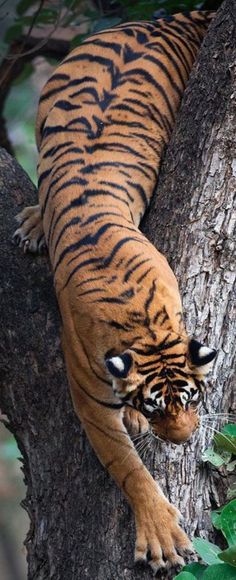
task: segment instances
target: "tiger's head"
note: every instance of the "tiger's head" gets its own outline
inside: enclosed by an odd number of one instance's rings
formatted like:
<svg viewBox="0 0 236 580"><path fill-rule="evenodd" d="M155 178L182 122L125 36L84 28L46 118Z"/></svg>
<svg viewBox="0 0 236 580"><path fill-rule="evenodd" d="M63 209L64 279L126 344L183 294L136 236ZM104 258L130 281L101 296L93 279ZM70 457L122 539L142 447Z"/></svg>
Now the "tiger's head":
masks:
<svg viewBox="0 0 236 580"><path fill-rule="evenodd" d="M106 366L113 380L113 389L116 396L143 413L149 421L150 427L154 435L177 444L187 441L199 425L198 409L203 393L205 376L210 369L212 362L216 355L216 351L200 343L194 338L182 341L180 337L176 338L168 337L157 345L147 344L143 347L133 347L120 354L106 358Z"/></svg>

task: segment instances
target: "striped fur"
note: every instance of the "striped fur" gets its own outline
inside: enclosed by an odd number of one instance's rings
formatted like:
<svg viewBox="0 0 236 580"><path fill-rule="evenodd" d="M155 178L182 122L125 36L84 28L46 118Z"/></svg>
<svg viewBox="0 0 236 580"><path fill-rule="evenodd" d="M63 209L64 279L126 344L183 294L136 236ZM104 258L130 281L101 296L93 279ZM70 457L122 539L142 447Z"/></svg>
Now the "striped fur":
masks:
<svg viewBox="0 0 236 580"><path fill-rule="evenodd" d="M62 317L63 331L63 346L74 405L97 455L123 490L134 510L137 530L136 559L145 559L149 548L152 555L151 565L155 571L167 564L183 563L177 552L189 549L189 541L178 525L178 513L166 500L141 461L126 430L136 424L143 430L150 428L154 434L175 442L182 442L189 438L198 425L196 409L201 396L204 375L216 352L188 338L183 322L181 302L177 281L164 256L155 249L137 228L148 206L157 180L162 153L169 139L187 80L201 42L212 17L211 13L198 11L151 22L128 23L92 36L70 54L56 70L45 86L40 101L37 123L37 141L40 153L39 168L39 200L43 222L42 228L39 208L25 208L18 218L20 223L16 236L25 249L35 251L41 247L45 235L54 274L55 287Z"/></svg>

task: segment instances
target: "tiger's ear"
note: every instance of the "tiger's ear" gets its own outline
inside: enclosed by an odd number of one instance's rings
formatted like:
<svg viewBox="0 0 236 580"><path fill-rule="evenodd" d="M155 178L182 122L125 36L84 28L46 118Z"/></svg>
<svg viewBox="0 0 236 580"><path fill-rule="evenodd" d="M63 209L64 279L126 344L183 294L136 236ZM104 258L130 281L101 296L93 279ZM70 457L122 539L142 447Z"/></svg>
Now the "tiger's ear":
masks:
<svg viewBox="0 0 236 580"><path fill-rule="evenodd" d="M200 373L204 374L208 373L212 365L213 360L217 353L217 351L206 346L202 344L193 338L189 342L189 357L190 361L194 366L198 368Z"/></svg>
<svg viewBox="0 0 236 580"><path fill-rule="evenodd" d="M133 358L130 352L126 351L120 355L117 355L110 358L106 358L105 361L106 366L110 374L115 378L121 379L125 379L129 377L127 376L132 372L134 364Z"/></svg>

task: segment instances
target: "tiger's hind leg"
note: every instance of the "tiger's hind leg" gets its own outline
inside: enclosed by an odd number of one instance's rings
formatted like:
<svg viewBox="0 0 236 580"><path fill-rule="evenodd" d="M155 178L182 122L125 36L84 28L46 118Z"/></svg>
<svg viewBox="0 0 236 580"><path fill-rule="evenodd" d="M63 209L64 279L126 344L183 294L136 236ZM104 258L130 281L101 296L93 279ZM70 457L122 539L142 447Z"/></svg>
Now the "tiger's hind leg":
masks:
<svg viewBox="0 0 236 580"><path fill-rule="evenodd" d="M25 208L18 214L17 213L16 219L20 227L18 227L14 233L13 238L18 245L23 248L24 252L39 253L39 254L43 253L46 249L46 245L43 228L43 225L41 217L40 206L36 205L34 206L29 206Z"/></svg>

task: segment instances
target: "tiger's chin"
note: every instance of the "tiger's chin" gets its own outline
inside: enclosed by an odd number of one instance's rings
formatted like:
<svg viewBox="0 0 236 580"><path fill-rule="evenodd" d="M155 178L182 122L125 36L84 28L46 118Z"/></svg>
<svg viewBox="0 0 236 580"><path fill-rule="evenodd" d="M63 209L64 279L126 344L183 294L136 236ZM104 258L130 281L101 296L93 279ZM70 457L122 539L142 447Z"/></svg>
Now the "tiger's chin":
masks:
<svg viewBox="0 0 236 580"><path fill-rule="evenodd" d="M195 409L191 408L187 410L180 410L175 414L169 414L167 413L162 416L157 416L152 419L151 423L153 434L157 437L175 444L182 444L188 441L197 429L199 425L199 417Z"/></svg>

